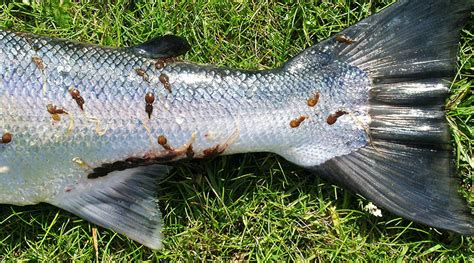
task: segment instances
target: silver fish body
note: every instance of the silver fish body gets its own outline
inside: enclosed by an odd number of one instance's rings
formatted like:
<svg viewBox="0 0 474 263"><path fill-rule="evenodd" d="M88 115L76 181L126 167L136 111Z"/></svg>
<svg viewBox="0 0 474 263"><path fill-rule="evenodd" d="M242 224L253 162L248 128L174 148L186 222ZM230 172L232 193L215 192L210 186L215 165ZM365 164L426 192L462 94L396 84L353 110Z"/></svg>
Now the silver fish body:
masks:
<svg viewBox="0 0 474 263"><path fill-rule="evenodd" d="M337 182L374 201L377 205L405 218L465 235L474 235L474 219L465 202L457 193L448 127L443 106L449 91L448 83L453 78L460 31L474 6L473 0L401 0L388 8L303 51L279 68L261 71L230 70L178 61L166 57L183 53L187 45L174 36L164 36L131 48L111 48L0 30L0 203L23 205L45 202L55 205L101 226L110 228L152 248L162 247L161 214L156 202L157 186L161 177L168 174L174 161L185 158L204 158L216 155L252 152L273 152L330 180Z"/></svg>
<svg viewBox="0 0 474 263"><path fill-rule="evenodd" d="M335 156L346 154L367 144L368 137L364 129L368 122L368 92L369 80L364 71L332 57L315 54L310 70L303 59L296 58L280 69L252 72L222 69L181 62L172 63L161 69L155 66L156 60L139 56L125 49L113 49L4 31L0 31L0 110L1 129L12 134L13 142L1 146L0 164L2 168L0 188L0 202L24 205L47 201L66 189L72 189L79 181L86 180L93 168L132 158L143 159L164 158L168 156L173 160L186 157L186 149L192 145L193 158L204 158L208 152L227 154L250 152L275 152L302 166L315 166ZM61 114L59 121L54 120L46 107L50 104L65 110L68 114ZM352 113L340 117L333 125L327 124L327 117L341 110ZM155 98L150 118L146 111L145 95L152 93ZM70 94L70 89L77 89L84 100L83 110ZM159 135L165 136L168 145L176 151L175 155L158 143ZM310 107L306 101L316 94L320 95L316 106ZM298 127L292 128L290 122L302 116L306 117ZM169 79L169 91L160 80L160 76Z"/></svg>

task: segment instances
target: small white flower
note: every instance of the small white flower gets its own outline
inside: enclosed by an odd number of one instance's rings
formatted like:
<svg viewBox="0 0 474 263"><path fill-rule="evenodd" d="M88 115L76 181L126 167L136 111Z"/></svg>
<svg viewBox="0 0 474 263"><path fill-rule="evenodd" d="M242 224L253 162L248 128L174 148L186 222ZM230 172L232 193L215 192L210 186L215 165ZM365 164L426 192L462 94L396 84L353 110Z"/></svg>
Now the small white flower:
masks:
<svg viewBox="0 0 474 263"><path fill-rule="evenodd" d="M369 212L371 214L377 217L382 217L382 213L380 209L371 202L369 202L364 208L364 210Z"/></svg>

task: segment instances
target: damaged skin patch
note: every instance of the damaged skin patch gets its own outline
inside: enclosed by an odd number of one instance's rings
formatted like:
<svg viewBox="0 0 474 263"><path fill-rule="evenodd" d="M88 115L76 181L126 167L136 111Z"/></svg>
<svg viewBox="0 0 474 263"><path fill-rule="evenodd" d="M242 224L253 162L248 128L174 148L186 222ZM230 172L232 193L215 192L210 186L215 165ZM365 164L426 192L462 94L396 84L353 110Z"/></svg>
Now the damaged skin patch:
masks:
<svg viewBox="0 0 474 263"><path fill-rule="evenodd" d="M158 156L153 155L147 156L146 154L143 158L133 157L129 158L123 161L118 161L111 163L105 163L98 167L93 168L91 174L90 172L87 176L88 179L95 179L106 176L110 173L116 171L122 171L128 169L135 168L141 166L146 166L156 164L160 164L166 162L172 161L177 155L173 153L169 153L164 155Z"/></svg>

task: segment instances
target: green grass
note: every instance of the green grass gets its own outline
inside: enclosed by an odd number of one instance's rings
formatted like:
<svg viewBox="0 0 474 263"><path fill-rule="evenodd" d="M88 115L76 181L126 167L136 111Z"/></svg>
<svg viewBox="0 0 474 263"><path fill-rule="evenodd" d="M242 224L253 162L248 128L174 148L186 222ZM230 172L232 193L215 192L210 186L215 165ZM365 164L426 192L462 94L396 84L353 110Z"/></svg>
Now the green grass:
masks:
<svg viewBox="0 0 474 263"><path fill-rule="evenodd" d="M362 211L367 201L286 162L280 157L269 154L246 154L193 163L180 167L162 186L160 197L165 224L164 250L153 251L108 230L98 228L99 261L153 260L263 260L309 260L326 261L355 260L362 261L385 260L473 261L473 239L437 232L428 227L407 221L385 212L381 219ZM253 69L265 69L277 66L313 43L324 39L387 5L392 1L368 1L364 4L341 0L324 1L309 4L304 1L239 1L168 1L153 4L148 1L114 1L104 4L99 1L42 1L31 0L9 3L0 0L0 26L16 30L110 46L125 46L137 44L153 36L170 33L185 37L192 44L192 50L185 56L185 60L222 66ZM49 205L21 207L0 205L0 260L64 261L69 260L91 261L96 259L92 236L93 225L73 215ZM464 29L460 55L460 70L452 87L452 95L448 103L448 114L453 133L457 161L465 195L474 203L472 191L474 123L474 97L472 93L474 31L472 27Z"/></svg>

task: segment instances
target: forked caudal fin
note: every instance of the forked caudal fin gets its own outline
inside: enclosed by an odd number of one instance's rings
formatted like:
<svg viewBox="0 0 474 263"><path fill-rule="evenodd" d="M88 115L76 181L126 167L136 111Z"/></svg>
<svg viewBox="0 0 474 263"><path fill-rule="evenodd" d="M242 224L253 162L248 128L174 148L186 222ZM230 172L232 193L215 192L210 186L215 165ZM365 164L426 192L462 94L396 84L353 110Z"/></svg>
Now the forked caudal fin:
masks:
<svg viewBox="0 0 474 263"><path fill-rule="evenodd" d="M372 143L347 155L336 157L315 168L325 177L339 182L372 200L377 204L400 216L438 228L450 230L465 235L474 235L474 218L467 205L458 192L458 185L455 178L449 132L444 110L444 103L449 91L448 86L454 75L460 30L469 16L473 6L473 1L451 0L442 1L434 0L401 0L381 12L366 19L323 42L311 48L331 53L341 61L345 61L367 72L372 82L370 91L370 135Z"/></svg>

